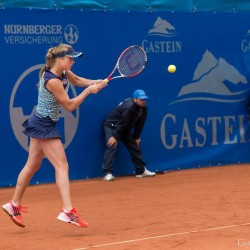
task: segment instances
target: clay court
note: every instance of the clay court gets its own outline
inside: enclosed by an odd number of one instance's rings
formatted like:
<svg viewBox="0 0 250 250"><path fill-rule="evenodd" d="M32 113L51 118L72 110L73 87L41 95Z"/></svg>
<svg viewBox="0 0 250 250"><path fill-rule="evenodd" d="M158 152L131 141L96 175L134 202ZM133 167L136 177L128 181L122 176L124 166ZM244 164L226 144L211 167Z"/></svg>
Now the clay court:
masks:
<svg viewBox="0 0 250 250"><path fill-rule="evenodd" d="M24 197L23 204L28 206L28 214L22 214L27 227L21 228L15 225L2 210L0 214L1 235L0 249L25 250L82 250L86 249L115 250L149 250L153 249L166 250L172 249L183 250L217 250L250 249L250 186L249 182L250 172L250 165L237 165L231 166L203 168L169 172L150 178L137 179L133 176L119 177L113 182L105 182L100 179L77 181L72 182L72 191L73 203L80 213L90 224L89 228L83 229L57 221L56 218L61 208L60 198L55 184L33 186L29 187ZM11 198L13 192L12 188L1 188L0 193L0 201L2 205Z"/></svg>

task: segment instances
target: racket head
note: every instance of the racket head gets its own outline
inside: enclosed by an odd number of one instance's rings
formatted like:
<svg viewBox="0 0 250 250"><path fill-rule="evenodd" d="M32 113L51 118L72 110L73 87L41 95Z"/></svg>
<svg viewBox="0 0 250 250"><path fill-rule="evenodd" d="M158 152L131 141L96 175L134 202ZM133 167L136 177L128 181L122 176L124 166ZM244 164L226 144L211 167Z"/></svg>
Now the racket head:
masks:
<svg viewBox="0 0 250 250"><path fill-rule="evenodd" d="M142 72L146 65L147 61L147 57L146 53L143 48L137 45L134 45L127 48L123 51L118 59L116 66L117 69L122 77L132 77L137 75Z"/></svg>

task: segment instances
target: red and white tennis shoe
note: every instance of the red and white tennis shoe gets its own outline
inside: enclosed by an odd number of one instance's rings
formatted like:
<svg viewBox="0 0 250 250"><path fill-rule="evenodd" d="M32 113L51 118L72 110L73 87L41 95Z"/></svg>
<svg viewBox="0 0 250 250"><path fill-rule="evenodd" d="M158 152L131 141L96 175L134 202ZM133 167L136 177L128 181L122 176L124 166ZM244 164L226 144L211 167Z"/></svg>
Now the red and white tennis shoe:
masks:
<svg viewBox="0 0 250 250"><path fill-rule="evenodd" d="M12 201L9 202L2 206L2 208L9 216L12 221L17 225L21 227L25 227L25 226L22 219L21 212L27 213L27 207L25 207L21 205L14 205Z"/></svg>
<svg viewBox="0 0 250 250"><path fill-rule="evenodd" d="M80 218L79 214L77 213L75 208L74 208L68 212L65 212L64 210L58 215L57 219L60 221L72 224L73 225L84 228L88 227L90 225L87 222Z"/></svg>

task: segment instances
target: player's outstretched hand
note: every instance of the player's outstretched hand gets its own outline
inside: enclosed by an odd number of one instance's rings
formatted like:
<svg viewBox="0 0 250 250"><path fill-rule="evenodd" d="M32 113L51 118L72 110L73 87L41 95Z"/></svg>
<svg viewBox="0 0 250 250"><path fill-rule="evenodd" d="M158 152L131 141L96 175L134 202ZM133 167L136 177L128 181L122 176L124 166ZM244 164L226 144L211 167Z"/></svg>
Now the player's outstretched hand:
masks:
<svg viewBox="0 0 250 250"><path fill-rule="evenodd" d="M102 89L107 86L107 82L106 84L101 78L101 80L97 80L93 82L93 84L88 87L88 90L91 92L89 93L95 94L97 93Z"/></svg>
<svg viewBox="0 0 250 250"><path fill-rule="evenodd" d="M92 83L96 85L101 89L107 86L107 83L102 79L98 79L100 80L96 80Z"/></svg>

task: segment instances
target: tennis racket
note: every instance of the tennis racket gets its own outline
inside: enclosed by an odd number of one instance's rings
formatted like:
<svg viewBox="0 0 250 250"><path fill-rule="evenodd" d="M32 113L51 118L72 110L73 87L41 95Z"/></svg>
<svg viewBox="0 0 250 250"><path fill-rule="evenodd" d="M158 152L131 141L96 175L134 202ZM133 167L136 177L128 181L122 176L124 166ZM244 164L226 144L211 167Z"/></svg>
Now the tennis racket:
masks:
<svg viewBox="0 0 250 250"><path fill-rule="evenodd" d="M145 67L147 61L147 57L146 53L143 48L137 45L134 45L127 48L121 53L113 70L109 75L109 76L103 81L107 83L110 81L114 79L126 77L126 78L133 77L137 75L142 72Z"/></svg>

